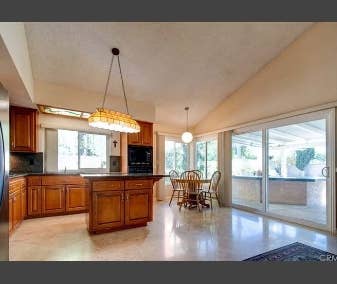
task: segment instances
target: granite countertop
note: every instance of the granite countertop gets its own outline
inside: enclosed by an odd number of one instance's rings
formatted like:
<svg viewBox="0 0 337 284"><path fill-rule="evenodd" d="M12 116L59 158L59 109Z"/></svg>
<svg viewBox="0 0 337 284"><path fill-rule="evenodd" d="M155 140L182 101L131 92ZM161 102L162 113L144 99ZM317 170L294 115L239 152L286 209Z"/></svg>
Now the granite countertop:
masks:
<svg viewBox="0 0 337 284"><path fill-rule="evenodd" d="M43 175L79 175L84 178L90 178L111 177L116 177L121 178L126 177L124 178L131 177L135 177L133 178L140 177L154 177L159 178L167 176L165 175L160 175L145 173L133 173L135 174L129 173L114 172L106 173L82 173L78 172L50 171L44 171L46 172L32 173L11 173L9 174L9 178L14 178L27 176L31 176L38 175L38 176Z"/></svg>
<svg viewBox="0 0 337 284"><path fill-rule="evenodd" d="M73 175L78 176L82 173L77 172L73 172L69 171L66 172L62 171L47 171L43 172L38 172L30 173L32 172L20 173L11 173L10 172L9 177L12 178L27 176L34 176L53 175Z"/></svg>
<svg viewBox="0 0 337 284"><path fill-rule="evenodd" d="M167 175L162 175L146 173L124 173L118 172L120 173L114 172L110 173L106 173L92 174L85 173L87 174L80 174L81 177L90 179L93 178L93 179L100 178L107 178L105 177L112 178L119 178L123 179L130 178L160 178L169 176Z"/></svg>

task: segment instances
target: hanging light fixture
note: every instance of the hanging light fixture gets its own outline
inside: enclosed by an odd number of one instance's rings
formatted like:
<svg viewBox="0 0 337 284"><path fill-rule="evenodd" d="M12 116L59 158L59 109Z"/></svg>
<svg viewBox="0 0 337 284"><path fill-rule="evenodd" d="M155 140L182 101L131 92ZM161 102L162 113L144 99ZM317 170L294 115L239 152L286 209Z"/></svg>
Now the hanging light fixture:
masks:
<svg viewBox="0 0 337 284"><path fill-rule="evenodd" d="M181 137L183 142L185 143L189 143L193 140L193 136L191 132L188 131L188 115L189 107L185 107L186 115L186 130L182 135Z"/></svg>
<svg viewBox="0 0 337 284"><path fill-rule="evenodd" d="M120 64L119 53L119 49L113 47L112 52L112 57L109 70L108 77L105 89L103 101L101 108L97 108L95 112L90 114L88 121L90 126L114 131L124 132L131 133L135 133L140 132L140 127L138 123L133 119L129 113L128 105L126 96L124 83ZM122 86L124 98L126 109L126 113L123 113L107 109L104 107L110 79L114 56L117 56L119 70Z"/></svg>

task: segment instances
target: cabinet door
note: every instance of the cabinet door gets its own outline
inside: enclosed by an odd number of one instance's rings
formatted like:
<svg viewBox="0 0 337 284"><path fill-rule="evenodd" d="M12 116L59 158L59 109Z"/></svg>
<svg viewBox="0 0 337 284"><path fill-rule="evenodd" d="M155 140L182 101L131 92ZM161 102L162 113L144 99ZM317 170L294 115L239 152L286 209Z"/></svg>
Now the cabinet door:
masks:
<svg viewBox="0 0 337 284"><path fill-rule="evenodd" d="M10 113L10 123L11 151L26 152L36 152L36 112L37 111L23 108L12 107Z"/></svg>
<svg viewBox="0 0 337 284"><path fill-rule="evenodd" d="M124 191L103 191L101 192L92 192L93 220L93 229L110 229L117 228L123 226L124 222Z"/></svg>
<svg viewBox="0 0 337 284"><path fill-rule="evenodd" d="M32 216L41 215L42 212L41 207L41 197L42 199L41 192L41 186L30 186L29 185L27 193L28 191L27 202L28 206L27 210L28 216Z"/></svg>
<svg viewBox="0 0 337 284"><path fill-rule="evenodd" d="M12 232L13 226L13 197L10 196L9 199L9 232Z"/></svg>
<svg viewBox="0 0 337 284"><path fill-rule="evenodd" d="M152 124L150 123L143 123L142 122L141 127L142 145L147 146L152 146L153 142L153 135Z"/></svg>
<svg viewBox="0 0 337 284"><path fill-rule="evenodd" d="M63 185L56 185L52 186L42 186L42 213L45 214L60 213L65 212L65 186Z"/></svg>
<svg viewBox="0 0 337 284"><path fill-rule="evenodd" d="M22 217L21 217L22 219L26 218L27 214L27 202L26 189L24 186L21 191L21 207Z"/></svg>
<svg viewBox="0 0 337 284"><path fill-rule="evenodd" d="M141 132L137 132L139 133L129 133L128 136L128 144L131 145L141 145Z"/></svg>
<svg viewBox="0 0 337 284"><path fill-rule="evenodd" d="M13 201L12 206L13 206L12 219L12 225L13 229L21 222L22 218L21 205L22 207L21 200L21 191L16 192L13 197Z"/></svg>
<svg viewBox="0 0 337 284"><path fill-rule="evenodd" d="M125 224L128 225L144 224L148 221L152 220L152 189L142 189L140 190L129 190L125 192Z"/></svg>
<svg viewBox="0 0 337 284"><path fill-rule="evenodd" d="M87 209L86 188L85 186L73 185L67 185L66 188L66 212L70 212L83 211Z"/></svg>

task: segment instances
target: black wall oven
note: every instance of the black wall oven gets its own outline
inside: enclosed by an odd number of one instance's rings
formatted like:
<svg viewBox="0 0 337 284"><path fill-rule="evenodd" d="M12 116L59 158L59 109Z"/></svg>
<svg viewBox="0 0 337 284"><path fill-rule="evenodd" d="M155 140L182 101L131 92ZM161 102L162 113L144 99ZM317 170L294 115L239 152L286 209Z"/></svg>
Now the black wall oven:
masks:
<svg viewBox="0 0 337 284"><path fill-rule="evenodd" d="M129 145L128 148L128 169L129 173L153 173L153 147L151 146L137 146Z"/></svg>

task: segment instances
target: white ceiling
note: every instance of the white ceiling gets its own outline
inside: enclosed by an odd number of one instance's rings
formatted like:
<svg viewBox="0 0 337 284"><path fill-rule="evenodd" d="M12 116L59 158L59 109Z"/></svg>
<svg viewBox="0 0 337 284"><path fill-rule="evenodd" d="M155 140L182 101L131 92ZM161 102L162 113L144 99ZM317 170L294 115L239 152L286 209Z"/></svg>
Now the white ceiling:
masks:
<svg viewBox="0 0 337 284"><path fill-rule="evenodd" d="M312 24L310 23L260 23L256 22L218 23L123 23L25 23L34 79L96 92L103 93L111 56L110 49L117 46L121 51L120 59L126 84L127 98L154 104L156 107L156 122L181 126L185 125L185 105L190 106L190 124L194 125L217 105L278 54ZM114 64L109 95L122 96L121 87L116 64Z"/></svg>

